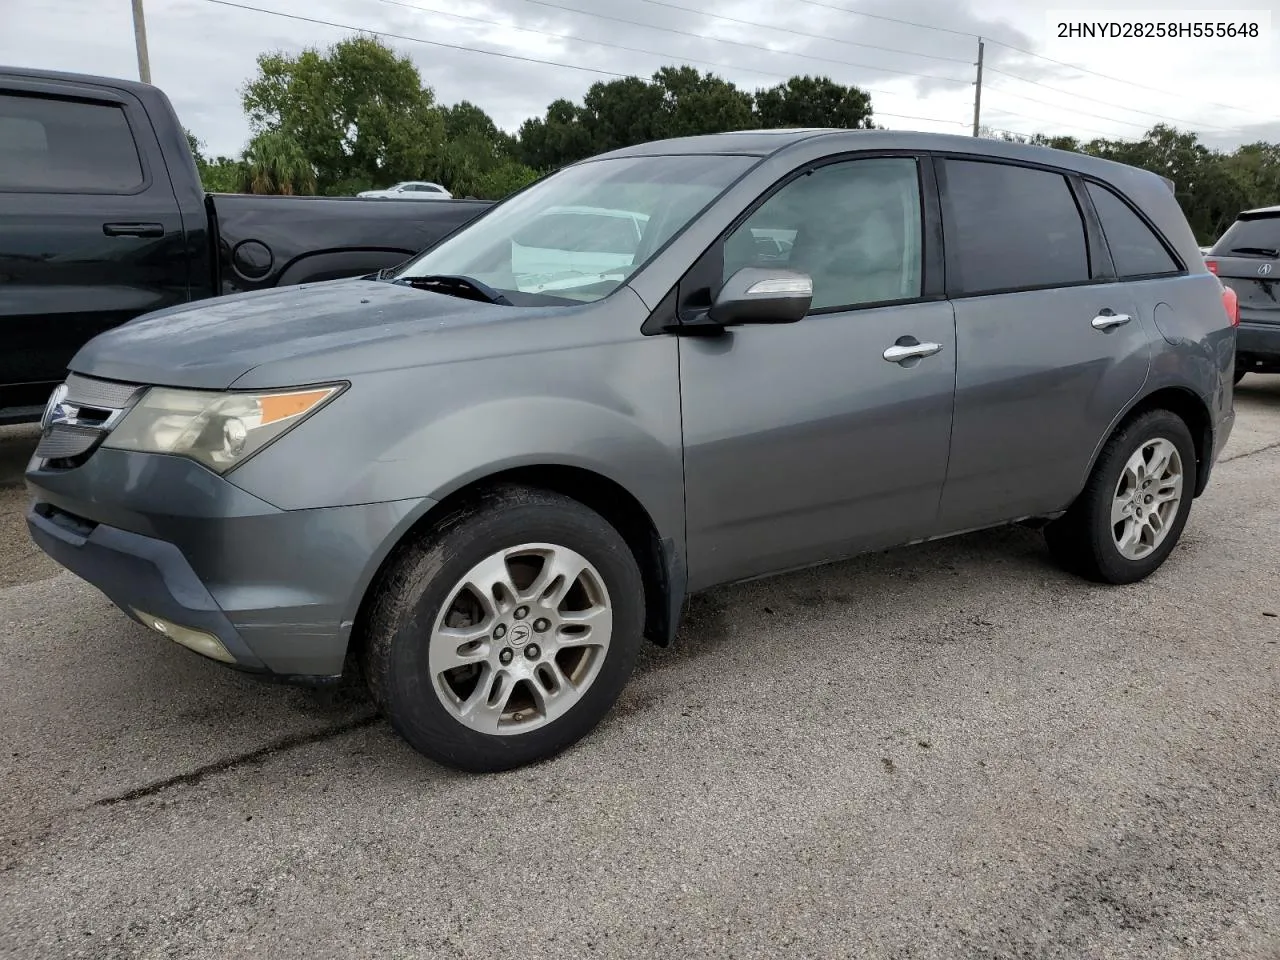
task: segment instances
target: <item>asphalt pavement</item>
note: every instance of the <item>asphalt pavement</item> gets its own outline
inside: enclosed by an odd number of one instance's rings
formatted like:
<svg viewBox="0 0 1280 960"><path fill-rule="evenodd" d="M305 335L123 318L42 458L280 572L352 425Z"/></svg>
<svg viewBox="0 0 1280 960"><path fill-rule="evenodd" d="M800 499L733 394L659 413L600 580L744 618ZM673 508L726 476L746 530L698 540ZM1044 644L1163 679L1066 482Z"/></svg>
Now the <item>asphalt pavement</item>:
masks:
<svg viewBox="0 0 1280 960"><path fill-rule="evenodd" d="M1147 583L1117 589L1082 583L1051 566L1038 534L1021 528L986 532L716 591L697 599L675 647L647 651L619 706L593 735L553 762L491 777L454 774L429 763L396 739L356 687L319 693L264 684L210 664L131 623L92 588L47 561L26 540L20 472L35 440L31 430L0 429L0 957L23 958L521 958L547 957L1280 958L1280 377L1251 377L1237 389L1237 430L1175 553Z"/></svg>

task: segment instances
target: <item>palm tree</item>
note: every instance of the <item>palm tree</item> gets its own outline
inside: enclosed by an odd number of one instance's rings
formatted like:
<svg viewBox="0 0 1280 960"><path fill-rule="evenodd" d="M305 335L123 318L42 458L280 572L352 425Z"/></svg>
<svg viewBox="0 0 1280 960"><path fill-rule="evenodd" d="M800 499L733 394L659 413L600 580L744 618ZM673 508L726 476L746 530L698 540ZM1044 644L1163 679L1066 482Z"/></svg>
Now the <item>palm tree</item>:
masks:
<svg viewBox="0 0 1280 960"><path fill-rule="evenodd" d="M256 194L314 194L316 189L316 172L297 143L280 130L260 133L251 140L244 153L246 190Z"/></svg>

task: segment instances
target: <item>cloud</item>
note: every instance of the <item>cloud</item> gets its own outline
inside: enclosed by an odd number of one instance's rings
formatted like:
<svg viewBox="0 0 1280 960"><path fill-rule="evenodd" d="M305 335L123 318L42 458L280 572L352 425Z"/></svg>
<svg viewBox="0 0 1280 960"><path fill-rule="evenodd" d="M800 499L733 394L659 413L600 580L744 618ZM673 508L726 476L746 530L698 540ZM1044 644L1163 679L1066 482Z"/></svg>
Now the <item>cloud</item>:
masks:
<svg viewBox="0 0 1280 960"><path fill-rule="evenodd" d="M470 100L487 110L501 127L513 129L557 98L579 99L592 83L620 73L647 76L666 63L687 63L716 72L747 89L772 85L798 73L822 74L869 89L879 121L889 126L963 133L971 122L977 36L985 38L984 122L1007 129L1135 137L1153 123L1175 118L1219 147L1276 135L1274 112L1241 110L1236 90L1275 87L1280 71L1265 45L1234 52L1217 48L1209 59L1193 45L1175 49L1134 41L1120 57L1084 45L1053 45L1045 16L1050 0L984 0L981 14L969 3L950 0L790 0L785 6L768 0L234 0L241 4L339 25L332 26L199 0L146 0L152 79L168 93L184 123L206 142L209 153L237 153L248 135L239 96L260 52L329 46L357 28L397 35L386 41L413 60L442 103ZM128 4L88 0L44 0L6 10L0 63L131 77L137 74ZM1154 88L1125 85L1033 55L1046 52L1055 59ZM1237 105L1235 111L1213 106L1213 100Z"/></svg>

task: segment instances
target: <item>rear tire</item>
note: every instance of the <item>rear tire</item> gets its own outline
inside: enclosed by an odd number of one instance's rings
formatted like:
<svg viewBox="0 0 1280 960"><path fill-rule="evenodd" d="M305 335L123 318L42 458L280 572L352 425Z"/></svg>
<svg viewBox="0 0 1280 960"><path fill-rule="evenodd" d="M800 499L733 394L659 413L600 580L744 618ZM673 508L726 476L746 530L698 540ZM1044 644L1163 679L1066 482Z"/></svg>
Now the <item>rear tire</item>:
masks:
<svg viewBox="0 0 1280 960"><path fill-rule="evenodd" d="M486 493L476 504L454 511L420 540L401 549L375 587L361 650L362 667L375 702L394 728L415 749L441 764L472 772L502 771L552 757L589 733L613 706L635 665L643 631L644 585L635 557L624 539L601 516L574 500L551 492L512 487Z"/></svg>
<svg viewBox="0 0 1280 960"><path fill-rule="evenodd" d="M1143 414L1123 425L1107 442L1086 485L1067 513L1047 526L1044 533L1051 554L1062 567L1091 581L1114 584L1127 584L1141 581L1160 567L1177 544L1189 514L1195 490L1197 466L1193 439L1185 421L1168 410L1154 410Z"/></svg>

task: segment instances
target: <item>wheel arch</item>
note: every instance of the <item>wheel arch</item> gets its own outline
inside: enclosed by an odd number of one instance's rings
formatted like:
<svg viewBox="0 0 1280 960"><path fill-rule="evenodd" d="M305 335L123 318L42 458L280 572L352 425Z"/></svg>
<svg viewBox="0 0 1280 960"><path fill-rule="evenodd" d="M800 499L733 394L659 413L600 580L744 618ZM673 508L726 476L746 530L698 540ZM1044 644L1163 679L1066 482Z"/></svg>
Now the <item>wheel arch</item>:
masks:
<svg viewBox="0 0 1280 960"><path fill-rule="evenodd" d="M1209 406L1199 394L1186 386L1166 385L1137 396L1114 421L1094 449L1084 479L1090 477L1107 442L1128 423L1150 411L1161 409L1170 411L1182 419L1190 431L1195 448L1197 470L1194 496L1199 497L1207 486L1210 461L1214 450L1213 423Z"/></svg>
<svg viewBox="0 0 1280 960"><path fill-rule="evenodd" d="M372 596L402 547L427 533L444 516L462 507L480 502L486 494L502 488L519 487L543 490L568 497L597 512L620 533L634 554L644 585L645 637L659 646L667 646L675 635L685 595L685 564L674 540L662 537L650 513L633 493L620 483L600 473L581 466L546 463L510 467L467 480L445 494L416 519L390 544L360 597L351 635L353 649L361 642Z"/></svg>

